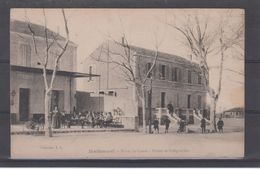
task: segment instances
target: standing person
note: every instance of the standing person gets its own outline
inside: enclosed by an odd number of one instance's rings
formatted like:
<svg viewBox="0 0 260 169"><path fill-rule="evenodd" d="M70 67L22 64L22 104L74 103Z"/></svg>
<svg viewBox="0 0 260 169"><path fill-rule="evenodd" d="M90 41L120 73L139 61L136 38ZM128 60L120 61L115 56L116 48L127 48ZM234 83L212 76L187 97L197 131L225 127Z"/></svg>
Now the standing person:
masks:
<svg viewBox="0 0 260 169"><path fill-rule="evenodd" d="M220 117L217 123L218 129L220 133L223 133L223 129L224 123L221 117Z"/></svg>
<svg viewBox="0 0 260 169"><path fill-rule="evenodd" d="M83 114L81 114L79 118L79 121L81 125L82 130L83 129L85 124L86 118L87 117Z"/></svg>
<svg viewBox="0 0 260 169"><path fill-rule="evenodd" d="M183 120L182 117L179 123L179 130L178 128L177 133L180 133L185 132L185 127L186 123L185 125L185 120Z"/></svg>
<svg viewBox="0 0 260 169"><path fill-rule="evenodd" d="M204 117L203 117L201 121L201 125L202 133L205 133L206 131L206 121Z"/></svg>
<svg viewBox="0 0 260 169"><path fill-rule="evenodd" d="M61 113L59 110L56 114L56 128L61 128Z"/></svg>
<svg viewBox="0 0 260 169"><path fill-rule="evenodd" d="M153 122L154 128L154 133L157 129L158 134L159 132L159 121L156 117Z"/></svg>
<svg viewBox="0 0 260 169"><path fill-rule="evenodd" d="M66 118L65 120L66 116L65 118L65 112L63 110L61 113L61 128L65 128Z"/></svg>
<svg viewBox="0 0 260 169"><path fill-rule="evenodd" d="M52 126L53 128L57 128L57 124L58 118L57 120L58 112L58 108L59 107L55 106L53 111L52 112Z"/></svg>
<svg viewBox="0 0 260 169"><path fill-rule="evenodd" d="M165 120L165 133L168 133L169 125L170 125L170 121L167 115L167 118Z"/></svg>
<svg viewBox="0 0 260 169"><path fill-rule="evenodd" d="M173 116L174 110L173 106L170 102L167 106L167 108L169 112L170 115Z"/></svg>

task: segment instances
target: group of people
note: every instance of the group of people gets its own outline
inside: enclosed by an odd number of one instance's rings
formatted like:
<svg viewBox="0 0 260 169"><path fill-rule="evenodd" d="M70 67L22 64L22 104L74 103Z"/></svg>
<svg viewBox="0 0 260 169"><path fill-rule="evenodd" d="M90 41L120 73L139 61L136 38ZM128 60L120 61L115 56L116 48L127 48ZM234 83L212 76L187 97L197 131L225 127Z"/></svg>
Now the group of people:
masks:
<svg viewBox="0 0 260 169"><path fill-rule="evenodd" d="M105 126L113 121L113 116L111 112L97 112L91 111L79 112L73 111L73 113L71 114L66 114L65 112L61 112L59 111L57 106L56 105L51 113L50 119L51 117L52 128L54 128L56 129L68 127L69 129L71 126L72 125L81 125L82 129L85 125L90 125L93 127L97 126L101 127Z"/></svg>
<svg viewBox="0 0 260 169"><path fill-rule="evenodd" d="M155 132L159 133L159 125L160 123L158 118L155 118L153 122L154 129L154 133L157 133ZM171 122L169 118L167 116L164 120L165 128L165 133L168 133L168 130Z"/></svg>
<svg viewBox="0 0 260 169"><path fill-rule="evenodd" d="M50 115L51 120L52 128L56 129L60 128L64 128L65 126L65 112L61 112L59 111L57 106L55 106L53 111L51 113L51 117Z"/></svg>
<svg viewBox="0 0 260 169"><path fill-rule="evenodd" d="M224 122L221 117L220 117L217 123L217 129L219 133L223 133L223 130ZM201 119L201 129L202 133L206 133L206 129L207 123L205 118Z"/></svg>
<svg viewBox="0 0 260 169"><path fill-rule="evenodd" d="M177 131L177 133L181 133L186 131L186 121L182 119L179 122L179 127ZM155 133L159 133L159 125L160 123L158 118L155 118L153 122L154 132ZM223 133L224 120L223 122L222 118L219 118L218 123L217 121L217 126L218 132ZM166 118L162 121L164 121L165 129L165 133L168 133L169 127L171 122L169 118L166 115ZM201 129L202 133L206 133L206 130L207 122L205 118L201 119Z"/></svg>

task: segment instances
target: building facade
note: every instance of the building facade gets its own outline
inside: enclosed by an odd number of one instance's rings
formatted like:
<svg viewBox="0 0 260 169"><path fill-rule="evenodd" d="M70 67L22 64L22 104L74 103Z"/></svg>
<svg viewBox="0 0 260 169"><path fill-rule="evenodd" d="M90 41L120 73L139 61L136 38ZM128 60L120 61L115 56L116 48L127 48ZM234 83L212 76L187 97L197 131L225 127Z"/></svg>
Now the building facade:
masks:
<svg viewBox="0 0 260 169"><path fill-rule="evenodd" d="M34 32L35 40L34 42L27 23L22 21L12 20L10 24L10 59L11 75L10 86L11 108L12 123L29 121L35 114L44 114L44 89L45 91L41 62L45 56L45 51L46 47L44 27L36 24L31 24L31 28ZM64 54L61 58L55 81L54 82L54 87L52 92L51 107L58 106L60 111L71 112L75 104L74 96L76 92L76 86L75 75L77 75L76 70L77 45L70 41L68 47ZM49 52L49 61L47 67L47 79L50 81L54 60L60 49L55 42ZM47 30L48 34L47 35L50 42L52 36L55 36L60 44L65 43L65 38L56 34L50 30ZM36 54L36 50L39 55L38 57Z"/></svg>
<svg viewBox="0 0 260 169"><path fill-rule="evenodd" d="M227 118L244 118L245 116L244 108L240 107L236 107L231 109L230 109L223 112L222 117Z"/></svg>
<svg viewBox="0 0 260 169"><path fill-rule="evenodd" d="M175 110L183 110L178 113L184 113L185 118L193 118L192 113L194 109L204 110L206 107L206 85L205 80L202 75L198 64L178 56L166 53L158 52L158 58L154 69L148 78L146 85L147 92L150 88L152 78L152 109L156 111L156 108L166 108L168 104L172 104ZM100 75L100 78L96 79L91 79L89 83L86 83L86 91L90 93L90 95L102 97L102 105L100 105L100 111L112 111L115 109L120 108L125 116L138 116L140 121L142 121L141 103L136 97L134 84L126 80L125 70L114 62L124 63L124 56L126 51L122 44L111 41L107 41L102 44L85 60L86 70ZM156 52L155 51L133 46L129 46L129 53L132 59L131 66L136 77L140 78L144 78L153 62ZM146 91L146 110L148 107L148 96ZM138 104L139 109L136 109L136 101ZM146 120L148 116L148 111L147 111Z"/></svg>

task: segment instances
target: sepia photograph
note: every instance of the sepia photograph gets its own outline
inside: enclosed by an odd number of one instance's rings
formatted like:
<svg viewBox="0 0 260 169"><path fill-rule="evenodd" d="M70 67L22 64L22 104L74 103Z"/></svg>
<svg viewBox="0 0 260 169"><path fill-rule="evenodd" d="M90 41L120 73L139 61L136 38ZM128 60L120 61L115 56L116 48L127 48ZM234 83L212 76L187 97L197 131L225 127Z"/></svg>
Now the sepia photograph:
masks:
<svg viewBox="0 0 260 169"><path fill-rule="evenodd" d="M10 11L10 79L11 159L18 159L242 159L244 155L244 119L245 115L244 102L245 74L244 70L245 60L245 14L243 9L191 8L140 9L124 8L13 8Z"/></svg>

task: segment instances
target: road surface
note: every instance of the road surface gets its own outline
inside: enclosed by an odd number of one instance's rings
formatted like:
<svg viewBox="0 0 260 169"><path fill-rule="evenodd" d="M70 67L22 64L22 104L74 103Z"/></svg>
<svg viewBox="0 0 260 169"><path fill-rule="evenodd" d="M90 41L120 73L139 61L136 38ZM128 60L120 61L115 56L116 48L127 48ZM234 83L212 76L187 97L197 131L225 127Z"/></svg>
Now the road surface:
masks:
<svg viewBox="0 0 260 169"><path fill-rule="evenodd" d="M158 134L147 134L132 132L98 132L94 133L84 133L56 134L53 138L48 138L44 136L22 135L11 135L11 150L12 158L40 158L47 159L68 158L72 159L107 158L156 158L237 158L241 158L244 154L244 136L243 132L237 132L220 134L218 133L202 134L198 133L184 134L171 133L165 134L164 133Z"/></svg>

